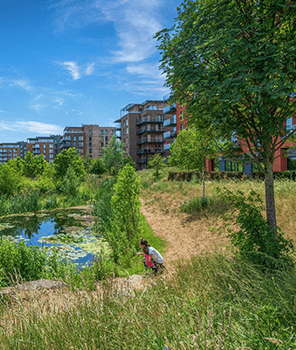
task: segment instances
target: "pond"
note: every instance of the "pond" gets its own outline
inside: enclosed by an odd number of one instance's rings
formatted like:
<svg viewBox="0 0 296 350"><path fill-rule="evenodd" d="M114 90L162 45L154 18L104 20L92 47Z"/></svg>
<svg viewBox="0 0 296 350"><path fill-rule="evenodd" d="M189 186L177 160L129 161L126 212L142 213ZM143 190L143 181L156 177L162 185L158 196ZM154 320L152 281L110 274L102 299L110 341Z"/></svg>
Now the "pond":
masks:
<svg viewBox="0 0 296 350"><path fill-rule="evenodd" d="M18 216L0 217L0 230L1 240L5 237L12 241L17 242L21 239L25 241L27 245L37 245L42 249L46 249L49 254L56 253L63 258L68 258L79 267L90 265L95 255L101 254L102 249L106 250L106 243L92 232L93 220L88 210L79 209L59 209L47 214L33 214Z"/></svg>

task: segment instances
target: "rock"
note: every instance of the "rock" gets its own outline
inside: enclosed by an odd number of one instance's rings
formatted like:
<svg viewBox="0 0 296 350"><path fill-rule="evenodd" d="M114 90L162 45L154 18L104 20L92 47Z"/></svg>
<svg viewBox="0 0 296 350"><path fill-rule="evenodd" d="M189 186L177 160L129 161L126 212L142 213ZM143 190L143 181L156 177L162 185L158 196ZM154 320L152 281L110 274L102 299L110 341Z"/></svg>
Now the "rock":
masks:
<svg viewBox="0 0 296 350"><path fill-rule="evenodd" d="M25 282L21 284L17 285L13 287L2 288L0 291L0 296L11 295L9 294L14 294L19 290L29 291L40 290L44 289L49 290L59 288L67 287L69 286L65 283L61 281L57 281L41 279L35 281Z"/></svg>

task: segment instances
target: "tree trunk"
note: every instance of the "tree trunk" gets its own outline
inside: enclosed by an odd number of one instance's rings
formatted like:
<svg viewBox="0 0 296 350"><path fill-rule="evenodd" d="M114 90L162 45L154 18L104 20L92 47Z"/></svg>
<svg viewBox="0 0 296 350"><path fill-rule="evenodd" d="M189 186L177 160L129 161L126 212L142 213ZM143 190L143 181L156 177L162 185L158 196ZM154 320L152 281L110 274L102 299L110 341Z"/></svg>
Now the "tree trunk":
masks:
<svg viewBox="0 0 296 350"><path fill-rule="evenodd" d="M203 198L205 198L205 172L203 167L202 170L202 174L203 188Z"/></svg>
<svg viewBox="0 0 296 350"><path fill-rule="evenodd" d="M265 174L265 190L266 206L266 210L267 222L271 228L273 228L275 235L275 239L278 239L277 230L276 217L275 210L274 189L273 168L272 162L271 164L270 164L266 167L267 171Z"/></svg>

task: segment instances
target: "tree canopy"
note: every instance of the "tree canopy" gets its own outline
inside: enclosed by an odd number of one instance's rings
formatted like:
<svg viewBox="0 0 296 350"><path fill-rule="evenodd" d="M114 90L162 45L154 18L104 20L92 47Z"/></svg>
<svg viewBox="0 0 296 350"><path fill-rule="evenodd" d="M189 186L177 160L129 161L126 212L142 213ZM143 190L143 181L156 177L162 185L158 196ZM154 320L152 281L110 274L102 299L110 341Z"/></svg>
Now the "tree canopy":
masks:
<svg viewBox="0 0 296 350"><path fill-rule="evenodd" d="M78 151L74 148L70 148L66 150L64 150L58 154L54 160L54 174L57 180L61 180L66 174L68 170L69 167L73 168L75 175L79 177L82 177L86 175L83 159L79 156Z"/></svg>
<svg viewBox="0 0 296 350"><path fill-rule="evenodd" d="M273 167L276 152L295 131L284 127L286 119L295 115L296 109L294 97L296 73L296 6L294 1L280 0L185 0L179 9L174 28L162 30L156 35L161 53L161 68L166 74L166 85L172 89L175 101L187 104L187 114L191 116L190 121L197 128L201 130L209 125L220 130L225 138L230 137L235 133L240 139L244 139L248 146L248 152L261 170L265 172L266 206L268 224L277 231L274 202Z"/></svg>

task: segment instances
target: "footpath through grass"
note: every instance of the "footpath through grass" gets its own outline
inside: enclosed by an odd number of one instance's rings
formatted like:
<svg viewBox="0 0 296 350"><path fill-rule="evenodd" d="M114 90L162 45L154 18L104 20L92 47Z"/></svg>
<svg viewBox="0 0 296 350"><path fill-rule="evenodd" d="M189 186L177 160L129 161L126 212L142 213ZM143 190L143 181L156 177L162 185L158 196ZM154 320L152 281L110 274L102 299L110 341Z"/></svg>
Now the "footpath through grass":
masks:
<svg viewBox="0 0 296 350"><path fill-rule="evenodd" d="M295 308L296 270L278 271L266 273L248 263L237 261L230 256L216 255L205 257L194 257L190 262L178 262L177 273L174 279L166 282L159 280L158 285L140 292L134 297L117 296L105 285L105 292L103 298L97 298L95 294L77 294L75 304L57 312L43 303L27 312L18 310L17 317L11 317L11 327L3 327L0 336L0 349L64 349L145 349L158 350L167 347L171 349L263 349L295 349L295 337L296 317Z"/></svg>

